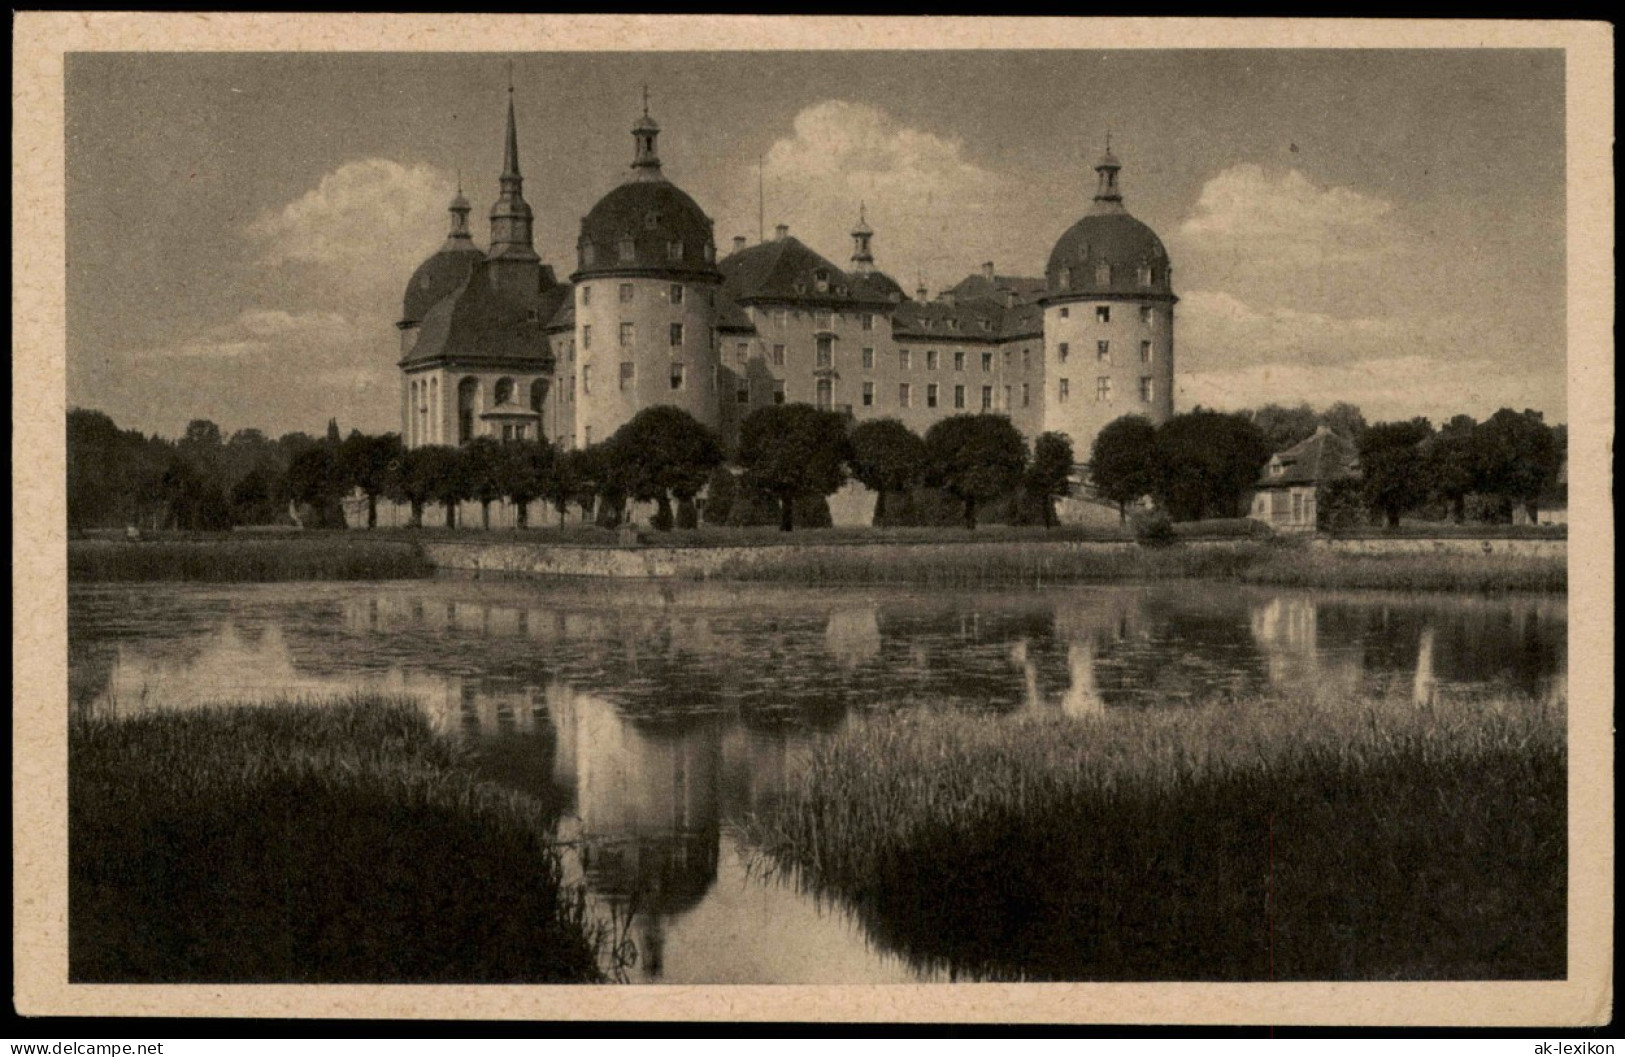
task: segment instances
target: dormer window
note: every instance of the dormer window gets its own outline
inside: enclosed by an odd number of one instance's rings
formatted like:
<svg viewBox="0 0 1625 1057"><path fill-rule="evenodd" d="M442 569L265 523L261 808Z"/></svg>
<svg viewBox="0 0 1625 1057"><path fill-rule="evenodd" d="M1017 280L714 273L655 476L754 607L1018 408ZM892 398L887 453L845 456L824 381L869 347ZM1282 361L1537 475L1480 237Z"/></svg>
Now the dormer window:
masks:
<svg viewBox="0 0 1625 1057"><path fill-rule="evenodd" d="M822 270L817 270L814 275L815 288L818 293L827 293L829 289L829 284L828 273Z"/></svg>
<svg viewBox="0 0 1625 1057"><path fill-rule="evenodd" d="M627 236L620 239L618 248L618 252L620 261L625 262L632 261L636 255L635 241L631 236Z"/></svg>
<svg viewBox="0 0 1625 1057"><path fill-rule="evenodd" d="M992 327L991 321L985 319L980 321L980 328L984 331L991 331Z"/></svg>
<svg viewBox="0 0 1625 1057"><path fill-rule="evenodd" d="M1072 279L1072 273L1070 267L1062 268L1059 274L1059 284L1063 289L1071 287Z"/></svg>
<svg viewBox="0 0 1625 1057"><path fill-rule="evenodd" d="M705 245L704 252L704 257L707 263L714 263L715 259L715 244L709 242Z"/></svg>
<svg viewBox="0 0 1625 1057"><path fill-rule="evenodd" d="M1154 271L1150 264L1143 264L1139 270L1139 281L1142 286L1149 286L1153 285L1155 280Z"/></svg>
<svg viewBox="0 0 1625 1057"><path fill-rule="evenodd" d="M658 212L652 211L646 214L644 221L646 230L655 230L659 227L661 218Z"/></svg>
<svg viewBox="0 0 1625 1057"><path fill-rule="evenodd" d="M668 242L667 251L669 261L681 261L683 258L683 252L684 248L681 240L673 240Z"/></svg>
<svg viewBox="0 0 1625 1057"><path fill-rule="evenodd" d="M1111 280L1111 265L1106 262L1100 262L1095 269L1095 280L1097 285L1106 286L1110 284Z"/></svg>
<svg viewBox="0 0 1625 1057"><path fill-rule="evenodd" d="M581 249L581 257L583 266L592 266L595 262L595 246L590 240L582 242Z"/></svg>

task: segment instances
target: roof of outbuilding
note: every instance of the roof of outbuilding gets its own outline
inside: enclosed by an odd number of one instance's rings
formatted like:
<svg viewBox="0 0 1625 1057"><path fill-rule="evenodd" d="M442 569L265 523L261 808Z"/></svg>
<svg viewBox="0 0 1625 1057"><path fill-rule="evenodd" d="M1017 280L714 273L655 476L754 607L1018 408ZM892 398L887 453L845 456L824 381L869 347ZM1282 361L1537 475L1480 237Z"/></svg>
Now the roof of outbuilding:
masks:
<svg viewBox="0 0 1625 1057"><path fill-rule="evenodd" d="M419 339L401 362L404 367L441 360L507 360L548 370L552 364L545 329L569 297L570 287L558 283L532 293L517 294L500 288L492 281L489 267L482 265L474 267L465 282L451 295L434 305L423 318Z"/></svg>
<svg viewBox="0 0 1625 1057"><path fill-rule="evenodd" d="M1352 442L1322 426L1311 437L1271 457L1256 486L1266 488L1322 483L1359 476L1357 450ZM1274 472L1278 466L1281 472Z"/></svg>

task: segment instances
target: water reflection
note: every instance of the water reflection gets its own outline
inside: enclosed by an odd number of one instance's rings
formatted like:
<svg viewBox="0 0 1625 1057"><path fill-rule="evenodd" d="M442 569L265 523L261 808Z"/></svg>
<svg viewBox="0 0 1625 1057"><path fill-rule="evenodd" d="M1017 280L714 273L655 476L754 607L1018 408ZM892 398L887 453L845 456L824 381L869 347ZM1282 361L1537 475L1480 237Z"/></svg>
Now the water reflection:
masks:
<svg viewBox="0 0 1625 1057"><path fill-rule="evenodd" d="M410 695L444 728L468 739L486 776L559 807L574 874L629 927L639 952L634 978L672 982L904 981L922 972L875 948L861 925L786 884L750 875L733 829L787 791L800 753L855 712L918 700L1000 711L1054 711L1077 717L1229 697L1272 687L1313 686L1406 693L1419 705L1499 688L1546 697L1565 692L1566 616L1561 599L1431 599L1257 591L1214 584L1137 586L1001 593L815 591L705 585L438 584L86 587L70 592L70 707L121 712L288 695L369 691Z"/></svg>

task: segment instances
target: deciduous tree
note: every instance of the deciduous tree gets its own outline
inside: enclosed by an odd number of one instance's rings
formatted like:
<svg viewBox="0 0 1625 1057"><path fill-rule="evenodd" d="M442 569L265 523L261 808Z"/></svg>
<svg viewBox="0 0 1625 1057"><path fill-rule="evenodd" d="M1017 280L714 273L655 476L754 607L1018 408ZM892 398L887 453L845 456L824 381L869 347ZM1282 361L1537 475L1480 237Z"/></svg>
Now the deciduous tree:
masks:
<svg viewBox="0 0 1625 1057"><path fill-rule="evenodd" d="M1009 491L1020 482L1027 463L1026 441L1005 416L991 414L954 415L931 425L924 438L928 456L927 482L944 489L963 504L964 522L968 529L975 529L976 506Z"/></svg>
<svg viewBox="0 0 1625 1057"><path fill-rule="evenodd" d="M826 497L842 486L853 452L843 416L834 412L821 410L806 404L769 405L752 412L741 422L738 460L750 485L776 498L780 505L780 530L791 531L794 525L794 503L799 496Z"/></svg>
<svg viewBox="0 0 1625 1057"><path fill-rule="evenodd" d="M1433 433L1426 419L1414 419L1406 422L1379 423L1368 428L1358 442L1364 499L1373 510L1382 512L1389 527L1398 527L1402 514L1418 506L1428 496L1424 454L1419 445Z"/></svg>
<svg viewBox="0 0 1625 1057"><path fill-rule="evenodd" d="M1198 407L1189 413L1174 416L1157 429L1157 489L1153 492L1175 520L1197 520L1209 517L1240 517L1242 496L1251 488L1271 453L1262 431L1244 415L1222 413Z"/></svg>
<svg viewBox="0 0 1625 1057"><path fill-rule="evenodd" d="M672 498L689 505L724 458L721 446L714 433L684 410L663 404L641 410L608 440L608 457L614 461L627 493L636 500L658 504L654 526L663 531L673 528Z"/></svg>
<svg viewBox="0 0 1625 1057"><path fill-rule="evenodd" d="M1034 443L1033 460L1026 473L1025 488L1029 495L1036 497L1042 505L1044 526L1050 527L1056 524L1054 500L1069 494L1074 455L1071 441L1066 435L1053 431L1040 434Z"/></svg>
<svg viewBox="0 0 1625 1057"><path fill-rule="evenodd" d="M1096 437L1091 449L1089 472L1094 489L1101 497L1119 505L1120 520L1126 519L1126 506L1156 492L1159 484L1159 455L1156 429L1148 419L1139 415L1127 415L1109 422Z"/></svg>
<svg viewBox="0 0 1625 1057"><path fill-rule="evenodd" d="M918 484L926 470L926 451L923 439L897 420L887 418L860 423L851 433L853 456L851 466L853 477L877 494L873 523L877 525L887 524L886 505L888 493L902 493Z"/></svg>

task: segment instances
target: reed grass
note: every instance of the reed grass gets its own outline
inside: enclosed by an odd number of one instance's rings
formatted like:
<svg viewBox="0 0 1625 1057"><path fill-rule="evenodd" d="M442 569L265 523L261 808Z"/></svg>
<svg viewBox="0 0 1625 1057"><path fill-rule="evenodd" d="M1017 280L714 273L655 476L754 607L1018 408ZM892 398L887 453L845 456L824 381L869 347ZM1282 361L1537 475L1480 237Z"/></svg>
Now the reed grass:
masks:
<svg viewBox="0 0 1625 1057"><path fill-rule="evenodd" d="M1408 702L1322 696L1110 713L1093 719L991 716L941 711L885 714L860 721L816 747L786 799L751 821L748 832L768 862L795 868L802 882L848 903L882 943L916 963L957 975L988 979L1229 980L1561 978L1566 964L1566 756L1562 710L1512 698L1415 709Z"/></svg>
<svg viewBox="0 0 1625 1057"><path fill-rule="evenodd" d="M858 583L899 583L948 587L1204 577L1233 578L1258 560L1265 545L1248 543L1186 548L1149 549L1126 545L1109 548L1083 546L1065 550L1042 544L1016 542L983 544L966 542L960 545L927 547L913 545L813 551L788 548L775 554L730 560L712 576L719 579L817 584Z"/></svg>
<svg viewBox="0 0 1625 1057"><path fill-rule="evenodd" d="M72 721L69 740L69 973L74 982L300 983L421 982L583 982L600 980L604 930L589 918L582 892L563 883L548 812L535 801L474 779L451 741L436 732L410 699L361 696Z"/></svg>
<svg viewBox="0 0 1625 1057"><path fill-rule="evenodd" d="M1497 554L1428 553L1424 554L1351 554L1278 548L1265 560L1239 570L1242 582L1290 587L1494 593L1508 591L1565 592L1567 585L1567 564L1564 558Z"/></svg>
<svg viewBox="0 0 1625 1057"><path fill-rule="evenodd" d="M71 541L68 548L68 578L70 582L192 581L201 582L264 582L377 580L431 577L435 569L413 542L349 538L339 533L302 537L145 542Z"/></svg>

